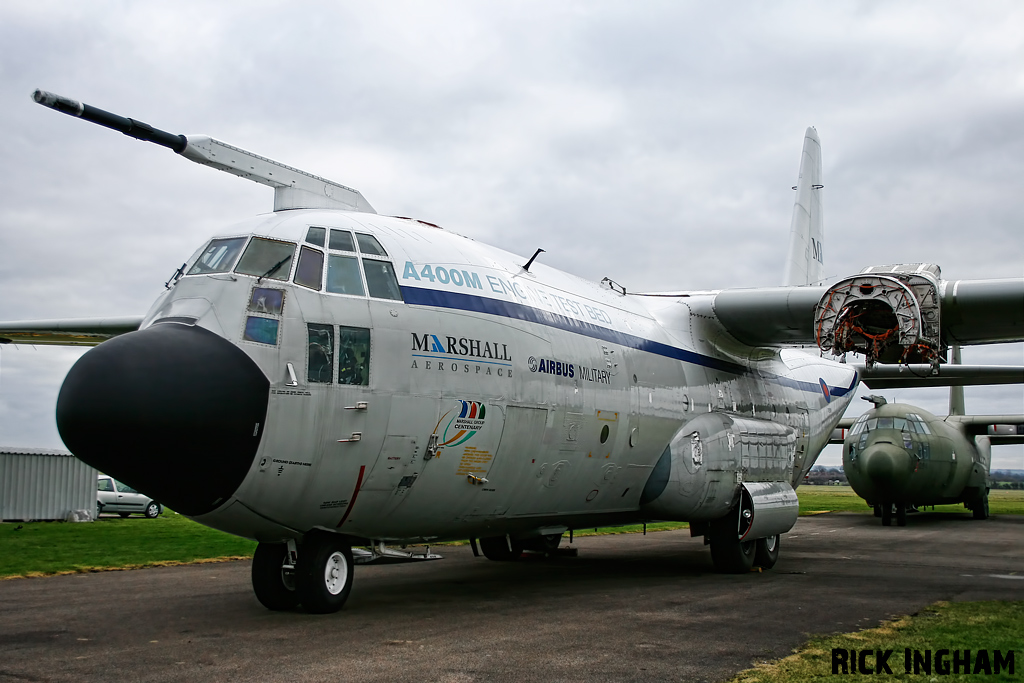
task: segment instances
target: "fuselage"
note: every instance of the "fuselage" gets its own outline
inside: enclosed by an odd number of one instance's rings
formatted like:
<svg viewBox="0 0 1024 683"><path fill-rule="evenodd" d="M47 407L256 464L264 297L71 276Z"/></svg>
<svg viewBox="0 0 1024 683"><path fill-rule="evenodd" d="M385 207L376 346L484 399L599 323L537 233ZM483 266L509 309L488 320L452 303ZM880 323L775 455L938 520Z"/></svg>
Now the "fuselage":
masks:
<svg viewBox="0 0 1024 683"><path fill-rule="evenodd" d="M215 426L192 432L172 426L188 421L188 388L169 388L156 399L173 403L159 462L119 474L119 459L148 458L145 443L132 454L120 445L98 466L141 490L186 487L219 466L217 496L188 501L186 513L207 525L269 543L321 527L366 539L407 540L491 536L550 527L596 526L655 518L715 519L734 507L741 482L785 482L795 487L814 462L852 397L858 378L853 368L794 350L745 347L727 334L714 317L714 293L669 298L627 295L534 262L526 271L523 258L414 220L338 211L293 210L256 217L222 233L194 254L181 278L155 302L138 332L123 336L127 358L134 334L155 338L173 327L182 344L211 345L207 331L240 350L260 373L243 367L249 361L224 348L224 360L210 361L210 373L191 366L197 386L225 364L253 383L246 400L266 390L265 416L258 405L228 410L235 398L205 399L203 414L225 410L247 444L234 450L230 462L201 443ZM651 506L650 476L661 458L692 432L703 434L702 457L673 475L672 501ZM65 386L57 416L91 400ZM93 375L115 378L127 373L103 367ZM61 429L73 452L74 428ZM99 441L80 448L99 454Z"/></svg>

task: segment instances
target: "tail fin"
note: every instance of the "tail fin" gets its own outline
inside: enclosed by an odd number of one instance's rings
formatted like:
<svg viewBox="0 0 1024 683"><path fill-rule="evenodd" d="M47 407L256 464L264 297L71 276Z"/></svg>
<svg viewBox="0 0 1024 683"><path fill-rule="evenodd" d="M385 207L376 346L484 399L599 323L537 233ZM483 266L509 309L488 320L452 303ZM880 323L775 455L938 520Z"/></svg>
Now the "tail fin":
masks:
<svg viewBox="0 0 1024 683"><path fill-rule="evenodd" d="M789 250L785 267L783 286L796 286L820 283L824 277L823 254L823 221L821 196L822 182L820 142L814 127L806 129L802 153L796 195L791 224Z"/></svg>
<svg viewBox="0 0 1024 683"><path fill-rule="evenodd" d="M949 400L949 415L965 415L965 402L964 387L962 386L951 386ZM961 365L961 351L959 345L951 345L951 354L950 365Z"/></svg>

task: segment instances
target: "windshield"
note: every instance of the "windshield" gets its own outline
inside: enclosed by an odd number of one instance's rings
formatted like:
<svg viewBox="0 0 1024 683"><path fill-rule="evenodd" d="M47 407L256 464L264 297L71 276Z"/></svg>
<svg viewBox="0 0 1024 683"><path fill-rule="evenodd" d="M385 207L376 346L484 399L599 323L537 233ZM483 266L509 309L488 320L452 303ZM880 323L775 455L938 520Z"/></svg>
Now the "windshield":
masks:
<svg viewBox="0 0 1024 683"><path fill-rule="evenodd" d="M253 238L235 269L237 273L278 280L287 280L291 269L291 263L295 249L295 244L288 242L281 242L260 238Z"/></svg>
<svg viewBox="0 0 1024 683"><path fill-rule="evenodd" d="M196 275L225 272L230 270L246 240L245 236L236 238L216 239L212 240L199 258L188 272L187 275Z"/></svg>

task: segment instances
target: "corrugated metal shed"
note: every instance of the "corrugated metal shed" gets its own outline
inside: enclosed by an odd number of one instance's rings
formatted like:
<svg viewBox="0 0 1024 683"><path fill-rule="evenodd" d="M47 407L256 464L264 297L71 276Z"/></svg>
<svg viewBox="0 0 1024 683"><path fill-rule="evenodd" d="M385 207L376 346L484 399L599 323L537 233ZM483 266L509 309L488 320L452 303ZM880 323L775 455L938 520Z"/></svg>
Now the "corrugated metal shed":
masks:
<svg viewBox="0 0 1024 683"><path fill-rule="evenodd" d="M0 447L0 520L63 520L73 510L87 510L95 515L97 471L65 451L23 448Z"/></svg>

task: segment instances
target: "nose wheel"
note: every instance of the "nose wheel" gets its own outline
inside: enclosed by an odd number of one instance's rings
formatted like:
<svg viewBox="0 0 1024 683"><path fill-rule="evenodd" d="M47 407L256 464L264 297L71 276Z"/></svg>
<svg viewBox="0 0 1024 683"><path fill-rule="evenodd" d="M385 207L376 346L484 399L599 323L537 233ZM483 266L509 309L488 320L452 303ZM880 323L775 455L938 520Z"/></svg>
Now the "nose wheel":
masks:
<svg viewBox="0 0 1024 683"><path fill-rule="evenodd" d="M318 614L332 613L341 609L350 594L353 580L353 563L351 547L344 537L329 533L312 533L307 535L301 546L295 574L296 593L299 601L307 612Z"/></svg>

